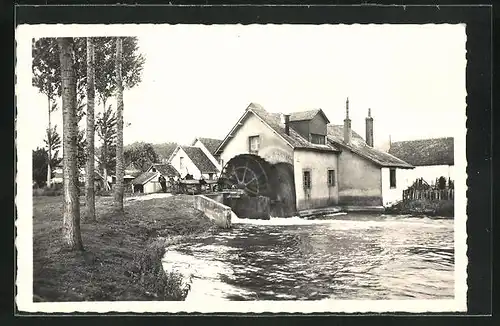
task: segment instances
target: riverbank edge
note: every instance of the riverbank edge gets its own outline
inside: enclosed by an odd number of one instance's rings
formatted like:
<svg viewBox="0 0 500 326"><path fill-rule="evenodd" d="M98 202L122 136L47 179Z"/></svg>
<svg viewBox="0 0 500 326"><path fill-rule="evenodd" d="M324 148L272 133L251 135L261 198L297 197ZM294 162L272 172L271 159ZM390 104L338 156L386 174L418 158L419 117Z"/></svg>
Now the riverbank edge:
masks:
<svg viewBox="0 0 500 326"><path fill-rule="evenodd" d="M433 217L441 217L454 218L454 200L443 200L439 201L431 200L412 200L407 202L400 201L396 203L385 208L385 214L394 215L426 216Z"/></svg>
<svg viewBox="0 0 500 326"><path fill-rule="evenodd" d="M81 230L85 251L67 251L62 244L62 197L38 197L34 199L33 230L33 301L38 302L91 301L125 301L184 300L189 290L183 283L183 275L164 271L162 261L168 245L176 243L183 238L214 232L216 225L193 206L193 198L184 194L165 198L126 202L124 215L117 214L113 211L112 198L101 197L96 199L96 211L100 213L96 223L81 222ZM84 212L84 203L81 203L82 213Z"/></svg>

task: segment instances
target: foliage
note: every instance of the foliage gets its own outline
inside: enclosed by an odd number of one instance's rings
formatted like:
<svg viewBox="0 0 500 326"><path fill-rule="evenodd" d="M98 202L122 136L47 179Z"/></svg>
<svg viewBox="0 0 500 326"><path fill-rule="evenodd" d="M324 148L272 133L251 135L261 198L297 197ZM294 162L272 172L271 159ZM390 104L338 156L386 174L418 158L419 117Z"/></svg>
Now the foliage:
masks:
<svg viewBox="0 0 500 326"><path fill-rule="evenodd" d="M100 164L101 170L105 168L109 171L109 170L114 171L116 164L116 140L117 132L116 128L117 122L116 112L113 111L110 104L107 109L103 113L99 112L96 116L96 131L103 144L101 148L96 149L96 153L100 159ZM104 147L106 150L106 158L104 158Z"/></svg>
<svg viewBox="0 0 500 326"><path fill-rule="evenodd" d="M165 253L165 243L162 241L154 241L143 251L134 253L132 272L133 277L139 285L140 285L149 293L161 300L167 300L184 301L190 290L190 284L183 284L183 275L172 272L168 273L163 269L162 260Z"/></svg>
<svg viewBox="0 0 500 326"><path fill-rule="evenodd" d="M115 68L116 50L114 37L100 37L94 38L95 48L95 60L96 64L95 71L95 86L100 98L103 103L114 94L116 90L115 73ZM138 51L138 42L136 37L124 37L122 40L122 57L122 81L125 88L129 89L134 87L141 82L143 67L146 59Z"/></svg>
<svg viewBox="0 0 500 326"><path fill-rule="evenodd" d="M37 40L33 39L32 42L32 85L38 88L40 92L46 95L51 99L61 95L61 83L59 65L60 67L58 46L56 40L53 38L42 38Z"/></svg>
<svg viewBox="0 0 500 326"><path fill-rule="evenodd" d="M86 156L85 149L86 143L85 134L85 130L80 130L78 131L77 142L77 169L79 170L85 167L86 161Z"/></svg>
<svg viewBox="0 0 500 326"><path fill-rule="evenodd" d="M57 125L55 125L55 126L49 129L48 127L46 130L46 137L44 138L44 142L47 147L47 150L51 152L52 156L52 160L58 157L59 150L61 147L62 141L61 143L61 138L58 132L57 131ZM51 166L53 166L52 163Z"/></svg>
<svg viewBox="0 0 500 326"><path fill-rule="evenodd" d="M167 143L153 144L153 146L160 160L164 161L168 160L178 144L174 142L165 142Z"/></svg>
<svg viewBox="0 0 500 326"><path fill-rule="evenodd" d="M43 148L38 148L32 151L32 174L33 180L39 188L43 187L46 183L47 169L48 155L47 151Z"/></svg>
<svg viewBox="0 0 500 326"><path fill-rule="evenodd" d="M32 39L32 85L40 90L40 92L47 95L51 101L57 96L61 96L61 77L59 53L58 46L56 38L41 38L36 40ZM72 38L70 46L73 54L73 58L76 77L77 94L84 94L86 85L86 45L85 38Z"/></svg>
<svg viewBox="0 0 500 326"><path fill-rule="evenodd" d="M54 101L56 97L61 96L61 78L59 52L56 38L41 38L32 40L32 85L42 93L48 96L49 101ZM106 101L112 96L116 89L115 76L115 37L98 37L94 39L95 49L95 83L96 91L104 107L106 107ZM124 37L123 42L123 60L122 71L124 87L128 89L132 88L141 82L145 58L139 53L138 41L136 37ZM84 100L86 96L87 62L87 45L86 38L71 38L70 43L70 50L73 56L76 79L77 95L77 108L78 122L84 115ZM105 143L107 157L102 159L107 169L115 170L116 115L114 127L106 128L100 135ZM85 157L84 147L85 143L84 135L79 134L78 143L78 166L82 167ZM113 122L107 109L104 115L108 114L108 119L103 116L106 125ZM99 134L99 117L96 121L96 126ZM55 102L51 108L51 112L57 109Z"/></svg>
<svg viewBox="0 0 500 326"><path fill-rule="evenodd" d="M137 142L127 146L124 152L125 164L127 166L132 163L137 167L144 171L153 163L156 163L160 160L152 144L143 142Z"/></svg>
<svg viewBox="0 0 500 326"><path fill-rule="evenodd" d="M44 148L38 148L32 151L32 172L33 180L38 187L43 187L46 185L48 157L48 151ZM51 161L51 166L57 166L62 162L62 158L58 158L57 151ZM54 176L54 172L52 169L52 177Z"/></svg>
<svg viewBox="0 0 500 326"><path fill-rule="evenodd" d="M55 197L60 196L63 194L63 190L60 188L54 186L50 188L44 188L34 189L32 195L36 197L40 196L51 197Z"/></svg>
<svg viewBox="0 0 500 326"><path fill-rule="evenodd" d="M61 79L58 47L56 38L40 38L32 41L32 85L38 88L40 92L46 95L51 99L61 95ZM105 101L112 96L116 89L115 80L115 38L111 37L94 37L95 51L95 82L96 90L101 100ZM143 55L139 53L138 41L136 37L123 37L123 63L122 70L124 87L128 89L132 88L141 82L145 59ZM73 38L71 45L74 56L74 64L77 82L77 93L81 98L86 94L86 71L87 67L86 52L86 38Z"/></svg>

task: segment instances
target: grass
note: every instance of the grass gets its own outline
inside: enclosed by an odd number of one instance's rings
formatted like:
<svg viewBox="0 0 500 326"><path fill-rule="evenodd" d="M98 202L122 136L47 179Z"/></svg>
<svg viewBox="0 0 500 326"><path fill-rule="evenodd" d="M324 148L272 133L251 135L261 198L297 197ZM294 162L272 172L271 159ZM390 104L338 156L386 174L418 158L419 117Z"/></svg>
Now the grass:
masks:
<svg viewBox="0 0 500 326"><path fill-rule="evenodd" d="M194 209L192 197L183 195L140 201L126 201L124 214L115 214L112 204L112 197L96 197L97 222L91 223L81 220L81 229L84 252L70 251L64 248L62 241L62 216L63 212L62 197L33 197L33 292L35 301L101 301L182 300L186 297L188 289L182 288L180 275L164 273L161 262L168 239L177 236L194 236L208 232L212 232L215 228L211 221L204 217L202 213ZM84 207L83 198L81 198L81 210L83 218Z"/></svg>

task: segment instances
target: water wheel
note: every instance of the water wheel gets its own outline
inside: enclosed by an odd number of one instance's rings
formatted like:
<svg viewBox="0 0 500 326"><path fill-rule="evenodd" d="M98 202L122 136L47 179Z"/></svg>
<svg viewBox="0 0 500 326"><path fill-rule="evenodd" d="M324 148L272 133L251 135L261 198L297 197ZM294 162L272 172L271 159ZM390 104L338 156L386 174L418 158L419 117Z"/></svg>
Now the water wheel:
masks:
<svg viewBox="0 0 500 326"><path fill-rule="evenodd" d="M237 189L244 190L247 195L254 196L269 196L271 192L270 181L269 183L270 169L269 164L263 159L257 156L248 154L244 154L235 157L228 162L224 167L219 178L219 187L222 189Z"/></svg>

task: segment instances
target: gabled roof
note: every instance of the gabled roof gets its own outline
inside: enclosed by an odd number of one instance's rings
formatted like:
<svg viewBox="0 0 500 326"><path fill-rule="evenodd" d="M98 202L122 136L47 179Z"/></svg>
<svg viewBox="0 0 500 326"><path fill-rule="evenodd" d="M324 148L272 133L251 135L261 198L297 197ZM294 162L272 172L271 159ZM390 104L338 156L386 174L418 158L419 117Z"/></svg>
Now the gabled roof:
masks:
<svg viewBox="0 0 500 326"><path fill-rule="evenodd" d="M440 138L426 139L407 141L400 141L391 143L389 153L415 166L449 165L454 165L454 138L450 137Z"/></svg>
<svg viewBox="0 0 500 326"><path fill-rule="evenodd" d="M338 148L332 145L328 144L325 145L313 144L304 138L291 127L289 135L285 133L285 126L282 121L280 113L272 113L267 111L260 105L256 103L250 103L243 115L229 133L216 150L216 154L220 152L231 138L234 133L239 129L250 113L256 116L276 134L281 138L293 149L305 149L334 152L339 152Z"/></svg>
<svg viewBox="0 0 500 326"><path fill-rule="evenodd" d="M218 139L209 138L197 137L192 144L193 147L197 140L198 140L202 143L211 154L214 154L217 148L220 144L223 141Z"/></svg>
<svg viewBox="0 0 500 326"><path fill-rule="evenodd" d="M343 125L328 125L327 129L329 142L334 144L342 148L347 149L360 156L382 167L393 167L411 169L413 166L402 160L392 155L374 148L367 145L364 139L358 134L352 131L351 145L344 143Z"/></svg>
<svg viewBox="0 0 500 326"><path fill-rule="evenodd" d="M339 141L343 141L344 137L343 129L343 125L336 125L328 124L327 127L327 131L328 137L332 137L337 140ZM362 136L361 136L353 130L352 131L352 139L357 139L361 141L366 142L365 141Z"/></svg>
<svg viewBox="0 0 500 326"><path fill-rule="evenodd" d="M210 160L202 150L202 149L197 147L191 146L180 146L193 163L200 171L202 173L217 173L219 172L217 168Z"/></svg>
<svg viewBox="0 0 500 326"><path fill-rule="evenodd" d="M165 142L167 143L153 144L153 147L160 159L165 159L165 160L169 158L178 145L177 143L171 142Z"/></svg>
<svg viewBox="0 0 500 326"><path fill-rule="evenodd" d="M175 176L179 177L180 175L178 172L170 163L160 164L154 163L156 164L152 164L148 170L149 173L153 167L164 176L166 177L170 177L170 176L174 177Z"/></svg>
<svg viewBox="0 0 500 326"><path fill-rule="evenodd" d="M302 111L298 112L294 112L290 114L290 121L303 121L312 120L316 115L321 114L328 124L330 122L323 111L324 110L319 109L315 109L315 110Z"/></svg>
<svg viewBox="0 0 500 326"><path fill-rule="evenodd" d="M144 172L136 178L131 182L132 184L139 185L139 184L143 185L151 180L156 176L159 174L156 172Z"/></svg>

